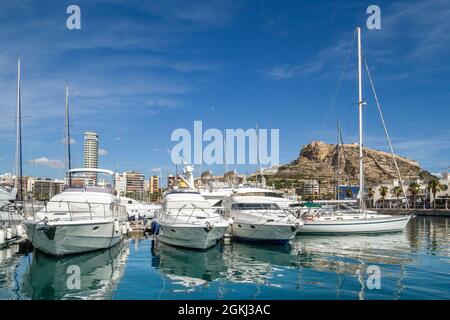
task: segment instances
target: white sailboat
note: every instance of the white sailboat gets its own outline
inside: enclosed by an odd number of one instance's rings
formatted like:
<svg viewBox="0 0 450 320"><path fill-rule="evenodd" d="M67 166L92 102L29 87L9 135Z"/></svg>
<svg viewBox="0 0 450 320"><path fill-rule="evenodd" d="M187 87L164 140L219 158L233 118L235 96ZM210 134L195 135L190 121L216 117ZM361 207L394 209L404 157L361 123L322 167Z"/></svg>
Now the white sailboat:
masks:
<svg viewBox="0 0 450 320"><path fill-rule="evenodd" d="M408 215L399 216L380 214L365 208L364 201L364 173L363 150L363 106L365 105L362 95L362 59L361 36L361 28L356 28L358 44L358 99L359 121L359 192L358 196L359 202L359 210L350 209L327 212L318 209L313 215L304 215L305 225L298 230L300 234L310 233L319 234L333 234L370 233L377 233L402 231L406 226L412 216ZM396 163L392 147L390 145L395 165ZM387 131L385 127L386 135ZM397 165L396 166L399 174Z"/></svg>
<svg viewBox="0 0 450 320"><path fill-rule="evenodd" d="M157 212L156 221L152 222L152 228L158 240L167 244L194 249L205 249L214 246L224 235L229 224L217 211L212 205L195 190L193 176L192 177L193 168L189 165L185 165L184 170L186 177L180 176L188 187L187 189L177 189L169 191L164 195L162 202L162 208Z"/></svg>
<svg viewBox="0 0 450 320"><path fill-rule="evenodd" d="M21 120L22 116L21 103L21 61L19 57L17 65L17 84L16 107L16 140L15 163L15 175L14 188L10 190L0 187L0 247L9 245L20 239L24 234L24 230L20 223L24 218L22 210L24 187L23 189L22 168L22 133Z"/></svg>

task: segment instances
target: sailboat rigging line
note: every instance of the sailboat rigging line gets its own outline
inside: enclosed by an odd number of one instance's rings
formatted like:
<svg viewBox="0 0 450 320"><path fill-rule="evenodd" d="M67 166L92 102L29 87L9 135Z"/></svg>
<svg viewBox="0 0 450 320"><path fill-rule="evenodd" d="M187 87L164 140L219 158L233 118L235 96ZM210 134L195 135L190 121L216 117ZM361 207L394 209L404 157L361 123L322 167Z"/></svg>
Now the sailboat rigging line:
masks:
<svg viewBox="0 0 450 320"><path fill-rule="evenodd" d="M257 171L259 170L260 175L261 179L261 183L264 187L265 183L263 182L264 178L262 172L262 170L260 158L260 154L259 137L259 124L257 121L255 127L256 131L257 145ZM258 180L257 178L257 182L258 184Z"/></svg>
<svg viewBox="0 0 450 320"><path fill-rule="evenodd" d="M396 159L393 147L389 136L384 118L378 98L373 82L368 66L366 59L364 57L363 61L364 59L365 68L367 72L369 81L374 95L374 97L380 117L384 130L385 135L389 146L392 157L397 173L402 191L403 196L405 197L406 203L406 208L409 209L409 202L405 192L403 183L401 175Z"/></svg>
<svg viewBox="0 0 450 320"><path fill-rule="evenodd" d="M339 137L340 125L340 121L338 118L337 123L337 135L336 148L337 160L336 185L337 183L336 190L336 199L338 202L338 210L339 208L339 202L340 198L339 195L340 187L339 189L340 183L340 144Z"/></svg>
<svg viewBox="0 0 450 320"><path fill-rule="evenodd" d="M347 177L347 182L349 187L351 187L351 183L350 176L349 172L346 170L346 166L347 160L345 154L345 147L343 139L342 132L341 128L339 128L339 133L341 144L342 151L343 155L344 165L344 172L346 173Z"/></svg>
<svg viewBox="0 0 450 320"><path fill-rule="evenodd" d="M69 104L69 85L67 82L66 89L66 126L67 134L66 138L67 148L67 153L68 170L71 170L71 150L70 143L71 145L70 136L70 123Z"/></svg>
<svg viewBox="0 0 450 320"><path fill-rule="evenodd" d="M350 58L352 51L353 46L355 39L355 34L354 32L352 40L349 46L343 66L337 82L336 85L335 90L332 97L324 122L323 126L325 127L327 125L329 117L331 113L334 108L339 90L349 63Z"/></svg>
<svg viewBox="0 0 450 320"><path fill-rule="evenodd" d="M15 170L16 176L15 183L14 187L18 190L19 199L22 203L23 199L23 190L22 167L22 131L21 122L22 118L21 107L21 92L20 88L21 74L21 61L19 56L17 64L17 85L16 108L16 159Z"/></svg>

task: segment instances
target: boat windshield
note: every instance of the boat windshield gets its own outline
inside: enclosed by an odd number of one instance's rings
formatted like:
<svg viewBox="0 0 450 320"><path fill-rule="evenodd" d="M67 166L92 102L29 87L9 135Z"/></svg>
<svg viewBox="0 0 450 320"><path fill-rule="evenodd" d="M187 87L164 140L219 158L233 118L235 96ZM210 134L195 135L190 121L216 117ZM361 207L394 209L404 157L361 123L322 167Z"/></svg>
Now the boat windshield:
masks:
<svg viewBox="0 0 450 320"><path fill-rule="evenodd" d="M277 204L273 203L234 203L236 204L232 204L232 210L280 210L280 208Z"/></svg>
<svg viewBox="0 0 450 320"><path fill-rule="evenodd" d="M67 178L67 184L65 187L65 192L76 191L78 189L83 188L87 191L92 192L102 192L113 193L114 187L114 176L100 172L78 172L74 173L70 173Z"/></svg>

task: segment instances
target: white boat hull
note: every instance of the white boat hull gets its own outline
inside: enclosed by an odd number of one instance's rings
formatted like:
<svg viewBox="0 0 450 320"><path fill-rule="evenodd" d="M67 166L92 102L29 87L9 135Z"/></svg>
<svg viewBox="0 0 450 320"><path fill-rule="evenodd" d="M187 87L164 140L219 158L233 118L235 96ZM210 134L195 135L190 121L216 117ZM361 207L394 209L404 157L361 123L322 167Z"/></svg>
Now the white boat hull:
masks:
<svg viewBox="0 0 450 320"><path fill-rule="evenodd" d="M157 236L158 240L162 242L170 245L195 249L206 249L215 245L224 235L226 231L227 225L214 226L209 230L203 226L193 225L177 225L160 223L159 229L159 233Z"/></svg>
<svg viewBox="0 0 450 320"><path fill-rule="evenodd" d="M391 216L393 217L352 220L348 219L336 220L327 220L305 221L305 224L299 230L299 234L339 234L372 233L395 232L401 231L405 228L411 217L412 216Z"/></svg>
<svg viewBox="0 0 450 320"><path fill-rule="evenodd" d="M297 232L301 228L297 228L295 225L285 224L252 224L236 221L232 224L232 234L235 238L253 241L281 242L286 242L294 238Z"/></svg>
<svg viewBox="0 0 450 320"><path fill-rule="evenodd" d="M58 256L81 253L96 250L109 248L120 242L122 238L121 228L114 227L114 221L108 220L101 219L84 222L80 221L47 222L46 226L43 222L26 221L22 222L26 229L28 238L32 243L35 248L47 254Z"/></svg>

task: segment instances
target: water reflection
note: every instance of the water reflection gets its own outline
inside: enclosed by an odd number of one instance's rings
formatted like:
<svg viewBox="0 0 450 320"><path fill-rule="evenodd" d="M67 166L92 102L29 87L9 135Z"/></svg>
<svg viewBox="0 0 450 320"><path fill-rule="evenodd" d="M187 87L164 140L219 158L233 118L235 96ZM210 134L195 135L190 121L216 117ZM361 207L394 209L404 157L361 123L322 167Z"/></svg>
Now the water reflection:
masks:
<svg viewBox="0 0 450 320"><path fill-rule="evenodd" d="M57 258L48 256L38 251L33 251L32 261L27 270L24 276L21 291L22 295L28 298L37 299L110 299L118 282L123 274L125 265L129 252L128 246L121 243L109 249L82 254ZM80 285L78 289L68 285L68 282L73 284L73 276L77 274L71 269L67 269L71 266L78 266L80 273Z"/></svg>
<svg viewBox="0 0 450 320"><path fill-rule="evenodd" d="M299 236L289 245L284 246L255 244L239 242L232 242L228 245L221 245L204 252L199 252L177 248L161 244L153 249L152 265L160 270L172 284L182 285L187 288L193 288L200 285L206 286L211 282L218 280L236 284L242 283L254 285L258 289L266 287L279 287L288 290L296 290L296 295L301 290L321 289L328 292L334 291L336 299L347 298L366 299L368 294L366 282L369 275L367 268L374 265L381 267L384 286L382 293L370 292L370 297L376 297L394 299L401 298L406 287L407 267L420 264L420 255L415 254L424 250L432 255L434 251L442 252L444 248L448 249L448 223L444 220L435 220L415 218L404 233L371 235L325 236ZM290 274L290 282L280 283L285 274Z"/></svg>
<svg viewBox="0 0 450 320"><path fill-rule="evenodd" d="M220 277L222 273L227 269L222 258L223 248L219 245L205 251L197 251L175 247L155 241L152 242L152 266L158 269L174 283L186 287L191 287L200 285L204 285L215 280Z"/></svg>
<svg viewBox="0 0 450 320"><path fill-rule="evenodd" d="M0 299L191 299L406 299L449 299L448 284L450 277L450 260L448 219L418 217L410 222L406 230L402 233L375 235L341 236L298 236L287 246L255 244L233 241L227 245L220 244L206 251L194 251L157 243L148 238L133 239L108 250L55 259L37 252L29 253L14 253L18 249L13 247L0 251ZM380 266L382 279L382 290L368 290L366 283L368 276L367 266ZM71 290L67 289L67 268L71 265L78 265L81 269L81 290Z"/></svg>
<svg viewBox="0 0 450 320"><path fill-rule="evenodd" d="M244 283L265 284L269 284L274 272L280 269L278 267L294 267L298 266L297 258L292 246L288 245L262 245L247 243L233 242L225 248L223 258L227 267L227 271L225 277L230 281Z"/></svg>
<svg viewBox="0 0 450 320"><path fill-rule="evenodd" d="M24 256L19 255L19 246L16 244L6 248L0 249L0 300L5 299L18 299L19 278L18 269L20 265L21 260Z"/></svg>

